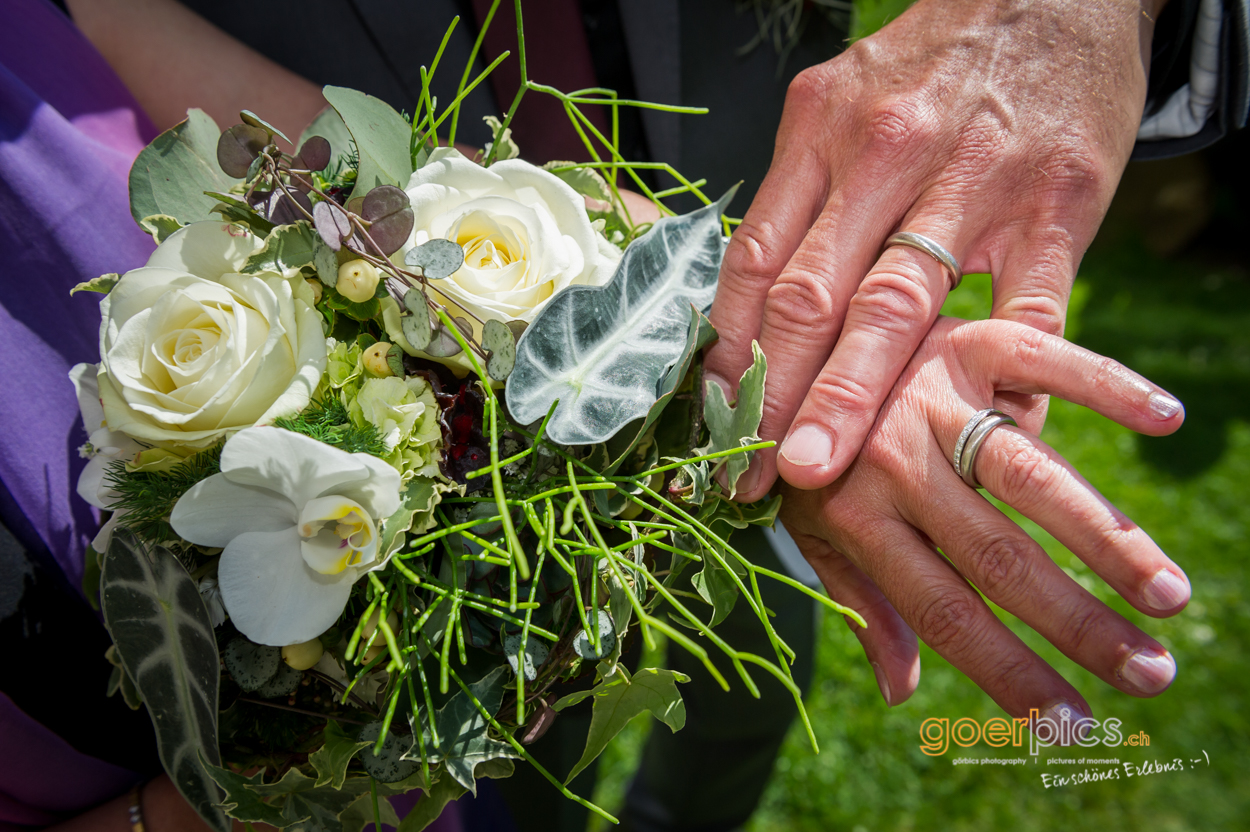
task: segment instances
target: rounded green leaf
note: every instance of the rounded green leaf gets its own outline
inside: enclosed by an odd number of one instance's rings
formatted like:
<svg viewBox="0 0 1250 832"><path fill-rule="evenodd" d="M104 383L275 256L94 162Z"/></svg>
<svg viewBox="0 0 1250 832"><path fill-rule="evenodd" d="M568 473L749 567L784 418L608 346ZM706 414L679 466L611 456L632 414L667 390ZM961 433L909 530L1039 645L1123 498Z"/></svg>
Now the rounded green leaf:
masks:
<svg viewBox="0 0 1250 832"><path fill-rule="evenodd" d="M251 166L270 140L270 136L264 129L246 124L237 124L223 132L219 138L216 149L216 158L221 168L227 175L238 178L246 176Z"/></svg>
<svg viewBox="0 0 1250 832"><path fill-rule="evenodd" d="M240 636L233 639L222 653L227 670L238 685L244 690L250 692L259 690L277 674L281 660L281 648L253 643Z"/></svg>
<svg viewBox="0 0 1250 832"><path fill-rule="evenodd" d="M504 322L493 319L485 322L482 337L482 345L489 353L486 365L487 371L491 378L497 381L505 381L514 367L516 355L516 345L512 331Z"/></svg>
<svg viewBox="0 0 1250 832"><path fill-rule="evenodd" d="M436 237L409 251L405 256L405 263L409 266L420 268L424 277L433 280L443 279L459 270L464 262L464 250L457 242Z"/></svg>
<svg viewBox="0 0 1250 832"><path fill-rule="evenodd" d="M378 781L386 783L398 782L412 775L421 767L417 761L401 759L410 744L403 743L392 733L388 732L379 755L374 753L374 747L381 731L382 724L379 720L362 727L358 740L371 744L360 751L360 759L367 772Z"/></svg>

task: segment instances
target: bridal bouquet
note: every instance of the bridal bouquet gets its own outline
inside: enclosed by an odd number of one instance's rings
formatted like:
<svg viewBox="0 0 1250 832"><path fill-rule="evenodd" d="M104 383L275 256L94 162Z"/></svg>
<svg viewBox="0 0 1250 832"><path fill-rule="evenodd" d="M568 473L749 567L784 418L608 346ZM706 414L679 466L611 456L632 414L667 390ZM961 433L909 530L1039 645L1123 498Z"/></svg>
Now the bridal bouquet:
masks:
<svg viewBox="0 0 1250 832"><path fill-rule="evenodd" d="M633 716L647 710L675 731L685 722L678 673L652 668L631 674L619 659L635 634L692 651L727 688L724 667L755 689L748 665L779 678L797 697L788 648L772 629L757 586L761 576L805 587L748 561L727 542L733 529L773 521L778 500L742 506L731 499L758 441L766 363L758 350L732 406L715 384L701 390L698 354L715 335L707 320L725 242L724 198L686 216L672 216L659 200L698 183L655 193L580 112L586 105L625 106L604 90L567 95L526 81L524 88L560 97L599 163L534 166L519 159L506 120L491 120L495 139L472 159L454 148L458 104L484 72L442 111L427 93L410 119L364 93L327 86L328 109L294 145L254 113L223 132L200 110L152 142L129 175L132 214L160 243L145 267L78 286L101 294L100 363L73 370L89 441L79 494L111 515L89 552L87 580L112 636L113 691L152 714L164 768L211 827L226 831L230 819L310 830L358 830L370 820L400 824L385 797L420 788L426 794L400 828L418 830L483 777L506 777L562 709L591 696L595 712L582 759L571 772L541 773L568 797L590 805L565 787ZM713 630L737 601L753 608L776 650L770 658L737 651ZM666 215L649 225L630 217L616 182L626 176Z"/></svg>

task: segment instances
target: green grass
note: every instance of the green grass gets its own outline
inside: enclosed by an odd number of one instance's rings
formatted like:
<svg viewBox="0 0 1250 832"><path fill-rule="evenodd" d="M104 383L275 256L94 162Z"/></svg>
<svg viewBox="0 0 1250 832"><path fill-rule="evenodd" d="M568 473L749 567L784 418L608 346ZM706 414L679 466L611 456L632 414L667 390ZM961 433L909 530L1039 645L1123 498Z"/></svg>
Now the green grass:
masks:
<svg viewBox="0 0 1250 832"><path fill-rule="evenodd" d="M1163 696L1144 700L1121 694L1085 672L1008 614L999 613L1024 640L1063 673L1088 698L1096 717L1119 717L1125 735L1144 730L1151 738L1150 748L1056 750L1023 767L951 765L955 756L1018 756L979 747L930 758L919 751L919 725L930 716L984 720L1002 714L989 698L936 654L922 647L922 680L913 699L891 710L885 707L857 642L839 618L826 616L821 623L816 677L808 704L822 752L814 756L800 730L792 731L751 830L983 830L1215 830L1244 829L1250 816L1250 718L1247 714L1245 658L1250 637L1250 605L1241 592L1250 526L1250 286L1243 268L1154 260L1133 240L1087 256L1075 294L1068 335L1075 341L1126 363L1179 395L1187 406L1187 423L1176 436L1143 438L1081 407L1054 400L1043 436L1158 542L1191 578L1194 598L1184 612L1169 620L1153 620L1132 610L1081 562L1042 530L1008 510L1080 583L1168 646L1178 660L1178 679ZM1047 766L1049 757L1115 756L1126 762L1202 758L1205 750L1211 764L1184 771L1088 785L1044 789L1039 774L1076 771L1079 766ZM618 806L649 726L639 719L606 752L596 799L609 808ZM988 309L989 278L969 276L944 310L962 317L983 317Z"/></svg>

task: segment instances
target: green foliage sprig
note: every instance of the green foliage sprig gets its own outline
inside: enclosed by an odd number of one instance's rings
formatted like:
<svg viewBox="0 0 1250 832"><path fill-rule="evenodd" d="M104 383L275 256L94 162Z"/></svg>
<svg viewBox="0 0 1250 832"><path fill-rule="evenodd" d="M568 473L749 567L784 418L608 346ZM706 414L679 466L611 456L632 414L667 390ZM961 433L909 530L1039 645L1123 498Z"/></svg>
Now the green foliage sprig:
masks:
<svg viewBox="0 0 1250 832"><path fill-rule="evenodd" d="M381 457L386 453L385 441L375 426L367 423L363 426L358 426L351 420L346 407L338 396L327 394L313 402L299 414L274 420L275 426L305 435L349 453L364 453Z"/></svg>
<svg viewBox="0 0 1250 832"><path fill-rule="evenodd" d="M125 463L121 461L110 464L105 475L105 484L119 495L109 509L125 514L125 525L147 542L158 543L179 540L168 521L175 504L189 489L202 480L219 472L222 442L190 457L166 471L127 471Z"/></svg>

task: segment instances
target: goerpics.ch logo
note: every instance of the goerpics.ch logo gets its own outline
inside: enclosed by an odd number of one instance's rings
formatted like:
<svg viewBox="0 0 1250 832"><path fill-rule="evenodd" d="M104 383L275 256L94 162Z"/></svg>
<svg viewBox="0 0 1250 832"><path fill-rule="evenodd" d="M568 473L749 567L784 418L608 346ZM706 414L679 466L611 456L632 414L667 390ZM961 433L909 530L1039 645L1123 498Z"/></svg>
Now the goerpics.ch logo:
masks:
<svg viewBox="0 0 1250 832"><path fill-rule="evenodd" d="M1062 706L1052 714L1041 716L1038 709L1031 709L1029 718L994 717L981 721L968 717L952 721L944 716L925 719L920 726L921 750L925 755L938 756L945 754L953 743L963 749L982 744L995 748L1010 746L1017 747L1027 745L1029 755L1037 756L1042 748L1077 745L1084 747L1134 745L1149 745L1149 736L1139 732L1126 740L1120 730L1123 721L1115 718L1100 720L1075 714L1069 707Z"/></svg>

